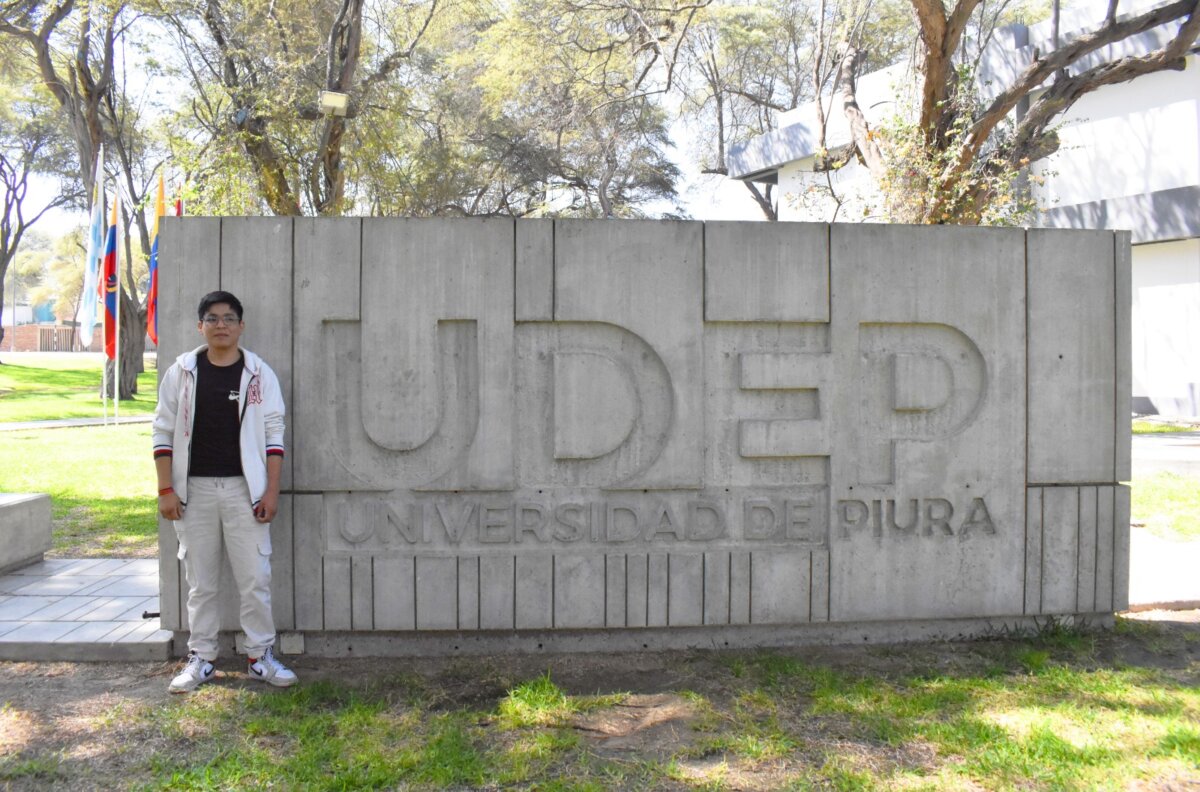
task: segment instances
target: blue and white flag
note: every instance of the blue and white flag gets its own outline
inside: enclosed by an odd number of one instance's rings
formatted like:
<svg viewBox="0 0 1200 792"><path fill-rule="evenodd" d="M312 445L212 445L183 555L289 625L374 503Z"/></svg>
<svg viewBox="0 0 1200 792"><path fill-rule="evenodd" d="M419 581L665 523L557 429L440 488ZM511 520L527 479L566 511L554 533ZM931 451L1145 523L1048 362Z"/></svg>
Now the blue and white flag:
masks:
<svg viewBox="0 0 1200 792"><path fill-rule="evenodd" d="M105 206L103 186L103 146L101 145L97 160L92 201L92 216L88 235L83 287L79 316L79 336L81 345L86 349L91 345L98 304L99 287L98 282L101 260L103 256L106 227L104 212Z"/></svg>

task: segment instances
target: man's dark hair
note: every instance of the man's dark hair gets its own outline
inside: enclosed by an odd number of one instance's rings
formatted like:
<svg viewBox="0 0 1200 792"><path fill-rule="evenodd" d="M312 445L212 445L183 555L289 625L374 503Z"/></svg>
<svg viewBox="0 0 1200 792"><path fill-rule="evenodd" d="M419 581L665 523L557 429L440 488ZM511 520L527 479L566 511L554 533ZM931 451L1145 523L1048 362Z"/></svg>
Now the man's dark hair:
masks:
<svg viewBox="0 0 1200 792"><path fill-rule="evenodd" d="M240 322L243 318L243 306L236 296L228 292L218 290L207 294L200 300L198 311L198 317L202 322L212 305L223 303L227 304L234 310Z"/></svg>

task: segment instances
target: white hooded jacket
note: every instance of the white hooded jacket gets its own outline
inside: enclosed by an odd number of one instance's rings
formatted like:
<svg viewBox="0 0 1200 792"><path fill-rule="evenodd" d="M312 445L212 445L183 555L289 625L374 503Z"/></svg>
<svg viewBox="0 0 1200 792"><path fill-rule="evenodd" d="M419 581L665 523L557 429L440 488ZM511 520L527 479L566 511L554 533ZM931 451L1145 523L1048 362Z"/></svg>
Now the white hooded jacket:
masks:
<svg viewBox="0 0 1200 792"><path fill-rule="evenodd" d="M262 499L267 487L266 456L284 454L285 408L279 383L272 369L254 353L243 349L244 365L240 386L238 404L240 419L239 443L242 468L254 507ZM182 503L187 503L187 481L195 410L197 357L208 345L203 345L180 356L164 375L159 385L158 400L153 423L154 458L167 455L172 457L172 486Z"/></svg>

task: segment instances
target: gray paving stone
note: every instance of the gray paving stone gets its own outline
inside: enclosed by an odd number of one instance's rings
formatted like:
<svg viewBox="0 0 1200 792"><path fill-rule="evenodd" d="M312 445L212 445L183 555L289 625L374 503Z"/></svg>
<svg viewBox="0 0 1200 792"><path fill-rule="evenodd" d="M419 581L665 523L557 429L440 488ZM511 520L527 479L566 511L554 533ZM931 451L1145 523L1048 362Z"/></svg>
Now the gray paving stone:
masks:
<svg viewBox="0 0 1200 792"><path fill-rule="evenodd" d="M106 577L89 577L85 579L90 581L88 585L74 593L77 595L92 595L98 590L110 585L112 578Z"/></svg>
<svg viewBox="0 0 1200 792"><path fill-rule="evenodd" d="M120 621L142 621L142 613L148 611L158 611L158 596L153 596L141 600L138 604L116 617Z"/></svg>
<svg viewBox="0 0 1200 792"><path fill-rule="evenodd" d="M47 559L9 572L8 575L33 576L47 576L67 569L80 563L80 559Z"/></svg>
<svg viewBox="0 0 1200 792"><path fill-rule="evenodd" d="M30 581L29 577L23 576L10 575L0 576L0 595L5 595L10 594L17 589L27 585ZM0 596L0 602L5 598Z"/></svg>
<svg viewBox="0 0 1200 792"><path fill-rule="evenodd" d="M104 642L109 643L120 641L127 635L142 627L142 623L125 621L119 623L119 625L106 635Z"/></svg>
<svg viewBox="0 0 1200 792"><path fill-rule="evenodd" d="M87 621L116 620L122 614L137 606L145 598L135 597L110 597L98 607L80 618Z"/></svg>
<svg viewBox="0 0 1200 792"><path fill-rule="evenodd" d="M84 643L101 641L116 629L127 626L125 622L113 621L104 621L90 622L79 621L75 622L60 622L66 624L74 624L75 628L54 640L59 643L65 642Z"/></svg>
<svg viewBox="0 0 1200 792"><path fill-rule="evenodd" d="M52 576L44 578L34 579L13 593L19 596L38 595L71 595L93 584L93 578L70 576Z"/></svg>
<svg viewBox="0 0 1200 792"><path fill-rule="evenodd" d="M122 576L113 578L105 585L90 592L101 596L133 596L146 597L158 594L159 584L157 574L144 576Z"/></svg>
<svg viewBox="0 0 1200 792"><path fill-rule="evenodd" d="M29 615L57 601L61 597L53 596L21 596L11 598L0 604L0 621L9 621L22 620Z"/></svg>
<svg viewBox="0 0 1200 792"><path fill-rule="evenodd" d="M157 619L149 619L141 622L132 630L124 634L117 640L124 643L142 642L159 632L166 632L161 630Z"/></svg>
<svg viewBox="0 0 1200 792"><path fill-rule="evenodd" d="M130 561L127 559L100 559L84 568L72 571L71 574L93 576L108 576L114 574L119 574L119 570L126 566Z"/></svg>
<svg viewBox="0 0 1200 792"><path fill-rule="evenodd" d="M77 620L78 611L86 612L97 607L102 603L94 597L86 596L72 595L63 597L57 601L30 614L26 619L32 621L68 621Z"/></svg>
<svg viewBox="0 0 1200 792"><path fill-rule="evenodd" d="M8 643L15 642L40 642L49 643L54 641L59 637L76 628L77 624L73 622L49 622L26 622L14 629L0 636L0 642Z"/></svg>

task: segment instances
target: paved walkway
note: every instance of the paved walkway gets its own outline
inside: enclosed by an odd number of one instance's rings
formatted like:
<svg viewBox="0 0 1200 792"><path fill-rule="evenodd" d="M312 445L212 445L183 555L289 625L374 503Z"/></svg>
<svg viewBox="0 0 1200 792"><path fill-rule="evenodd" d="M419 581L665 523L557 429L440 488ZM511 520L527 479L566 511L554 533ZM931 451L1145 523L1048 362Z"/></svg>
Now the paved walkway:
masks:
<svg viewBox="0 0 1200 792"><path fill-rule="evenodd" d="M1200 476L1200 433L1165 433L1157 434L1134 435L1132 446L1132 471L1135 478L1159 472L1170 472L1182 475Z"/></svg>
<svg viewBox="0 0 1200 792"><path fill-rule="evenodd" d="M143 612L158 612L158 561L154 559L49 559L0 576L0 660L166 660L170 655L172 632L159 629L159 618L144 619Z"/></svg>
<svg viewBox="0 0 1200 792"><path fill-rule="evenodd" d="M75 418L22 422L10 422L0 423L0 431L11 431L54 428L66 428L104 425L105 418ZM153 420L153 415L136 415L134 416L123 416L117 419L108 418L108 422L122 424L149 423Z"/></svg>

